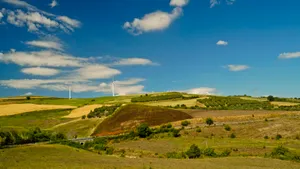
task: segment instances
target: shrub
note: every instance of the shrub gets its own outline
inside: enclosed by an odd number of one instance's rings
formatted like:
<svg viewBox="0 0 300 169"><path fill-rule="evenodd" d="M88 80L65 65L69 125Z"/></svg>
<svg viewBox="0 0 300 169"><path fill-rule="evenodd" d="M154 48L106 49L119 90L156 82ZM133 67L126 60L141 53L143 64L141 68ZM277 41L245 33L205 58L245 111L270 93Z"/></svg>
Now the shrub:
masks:
<svg viewBox="0 0 300 169"><path fill-rule="evenodd" d="M213 124L214 124L214 122L212 118L207 118L206 120L206 124L210 125L209 126Z"/></svg>
<svg viewBox="0 0 300 169"><path fill-rule="evenodd" d="M62 133L56 133L52 135L51 140L52 141L56 141L63 140L67 139L66 135L65 135Z"/></svg>
<svg viewBox="0 0 300 169"><path fill-rule="evenodd" d="M277 140L281 139L283 137L279 134L277 134L275 138Z"/></svg>
<svg viewBox="0 0 300 169"><path fill-rule="evenodd" d="M269 137L268 136L264 136L264 139L269 139Z"/></svg>
<svg viewBox="0 0 300 169"><path fill-rule="evenodd" d="M84 115L83 114L82 119L86 119L86 115Z"/></svg>
<svg viewBox="0 0 300 169"><path fill-rule="evenodd" d="M236 137L235 133L233 133L228 137L232 138L236 138Z"/></svg>
<svg viewBox="0 0 300 169"><path fill-rule="evenodd" d="M187 126L191 123L190 122L185 120L186 121L182 121L181 124L183 126Z"/></svg>
<svg viewBox="0 0 300 169"><path fill-rule="evenodd" d="M187 157L191 159L195 158L199 158L201 155L201 151L198 147L197 145L193 144L186 153L187 156L189 156Z"/></svg>
<svg viewBox="0 0 300 169"><path fill-rule="evenodd" d="M201 128L199 128L195 130L197 131L195 132L199 132L198 133L202 132Z"/></svg>
<svg viewBox="0 0 300 169"><path fill-rule="evenodd" d="M111 155L113 154L114 150L114 148L113 147L110 147L106 148L105 152L106 150L106 154Z"/></svg>
<svg viewBox="0 0 300 169"><path fill-rule="evenodd" d="M231 131L231 127L230 126L226 124L225 126L224 124L224 129L227 131Z"/></svg>
<svg viewBox="0 0 300 169"><path fill-rule="evenodd" d="M226 157L230 155L231 154L231 150L230 149L226 149L219 155L222 157Z"/></svg>
<svg viewBox="0 0 300 169"><path fill-rule="evenodd" d="M101 118L103 116L108 116L114 113L116 109L120 107L121 106L119 103L118 105L108 106L103 106L99 108L97 108L92 111L91 110L87 117L89 118L93 118L97 117Z"/></svg>
<svg viewBox="0 0 300 169"><path fill-rule="evenodd" d="M271 152L271 156L286 155L289 151L289 150L281 145L282 146L279 146L273 149L272 154Z"/></svg>
<svg viewBox="0 0 300 169"><path fill-rule="evenodd" d="M27 96L26 99L29 100L32 98L29 96Z"/></svg>
<svg viewBox="0 0 300 169"><path fill-rule="evenodd" d="M214 150L213 148L206 148L203 153L205 156L214 157L218 156L217 155Z"/></svg>
<svg viewBox="0 0 300 169"><path fill-rule="evenodd" d="M144 138L145 138L151 135L152 133L152 132L148 125L144 123L143 122L140 126L139 125L137 129L138 135L139 137Z"/></svg>
<svg viewBox="0 0 300 169"><path fill-rule="evenodd" d="M179 135L180 130L176 129L175 128L172 132L173 137L180 137L180 133Z"/></svg>

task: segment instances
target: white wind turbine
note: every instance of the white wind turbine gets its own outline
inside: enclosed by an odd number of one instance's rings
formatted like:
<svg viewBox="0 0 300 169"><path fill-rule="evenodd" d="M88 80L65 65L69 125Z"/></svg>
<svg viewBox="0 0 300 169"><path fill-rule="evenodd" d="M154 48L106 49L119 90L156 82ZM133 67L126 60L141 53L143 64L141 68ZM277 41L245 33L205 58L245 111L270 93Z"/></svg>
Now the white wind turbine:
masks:
<svg viewBox="0 0 300 169"><path fill-rule="evenodd" d="M70 84L69 89L69 99L72 99L72 89Z"/></svg>
<svg viewBox="0 0 300 169"><path fill-rule="evenodd" d="M114 98L115 94L115 85L114 76L113 79L111 86L112 84L111 88L112 86L112 95Z"/></svg>

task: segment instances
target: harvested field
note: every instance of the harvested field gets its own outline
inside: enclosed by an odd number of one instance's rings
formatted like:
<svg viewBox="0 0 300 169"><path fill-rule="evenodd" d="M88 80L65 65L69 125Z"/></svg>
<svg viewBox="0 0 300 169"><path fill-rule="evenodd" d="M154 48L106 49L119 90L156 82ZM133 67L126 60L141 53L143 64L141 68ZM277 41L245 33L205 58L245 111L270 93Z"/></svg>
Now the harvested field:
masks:
<svg viewBox="0 0 300 169"><path fill-rule="evenodd" d="M95 104L97 105L89 105L78 108L73 110L69 115L65 116L65 118L74 118L83 117L81 116L85 115L89 114L89 112L94 110L95 109L104 106L100 104Z"/></svg>
<svg viewBox="0 0 300 169"><path fill-rule="evenodd" d="M199 99L191 99L189 100L170 100L164 101L150 102L144 103L144 104L152 106L175 106L179 104L180 105L184 104L189 107L197 105L197 100Z"/></svg>
<svg viewBox="0 0 300 169"><path fill-rule="evenodd" d="M27 104L11 104L7 105L0 105L0 116L7 116L11 115L20 114L28 112L37 111L45 110L60 109L70 109L77 108L74 106L56 105L45 105Z"/></svg>
<svg viewBox="0 0 300 169"><path fill-rule="evenodd" d="M142 123L146 123L151 126L153 126L176 121L193 118L191 116L181 111L169 109L157 107L141 105L139 104L131 104L124 106L120 109L111 117L106 119L98 126L93 135L101 136L102 135L108 135L119 134L123 132L131 129Z"/></svg>
<svg viewBox="0 0 300 169"><path fill-rule="evenodd" d="M285 102L281 102L275 101L270 103L273 105L278 106L294 106L299 105L299 103Z"/></svg>

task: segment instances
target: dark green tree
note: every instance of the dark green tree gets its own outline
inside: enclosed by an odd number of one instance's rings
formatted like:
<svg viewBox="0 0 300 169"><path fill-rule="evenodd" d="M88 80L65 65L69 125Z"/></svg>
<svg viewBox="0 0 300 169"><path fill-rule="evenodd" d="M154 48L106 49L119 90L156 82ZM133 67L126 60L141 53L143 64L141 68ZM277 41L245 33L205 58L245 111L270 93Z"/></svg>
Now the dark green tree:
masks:
<svg viewBox="0 0 300 169"><path fill-rule="evenodd" d="M152 132L148 125L144 123L140 124L137 128L138 136L142 138L145 138L151 135L152 133Z"/></svg>
<svg viewBox="0 0 300 169"><path fill-rule="evenodd" d="M275 98L271 95L267 97L267 100L270 101L275 101Z"/></svg>
<svg viewBox="0 0 300 169"><path fill-rule="evenodd" d="M197 145L193 144L186 153L186 155L190 158L199 158L201 155L201 151Z"/></svg>
<svg viewBox="0 0 300 169"><path fill-rule="evenodd" d="M207 118L206 120L206 124L210 125L209 126L213 124L214 124L214 122L212 118Z"/></svg>

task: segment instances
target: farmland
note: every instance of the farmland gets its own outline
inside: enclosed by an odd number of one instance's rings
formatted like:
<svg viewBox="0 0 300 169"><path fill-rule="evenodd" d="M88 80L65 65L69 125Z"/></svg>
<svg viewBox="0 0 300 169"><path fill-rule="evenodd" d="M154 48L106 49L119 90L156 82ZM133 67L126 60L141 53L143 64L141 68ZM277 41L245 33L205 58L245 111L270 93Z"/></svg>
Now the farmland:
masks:
<svg viewBox="0 0 300 169"><path fill-rule="evenodd" d="M0 150L1 164L6 168L9 163L12 168L43 168L48 163L53 163L53 168L150 168L187 168L200 168L198 166L218 168L272 168L280 166L280 168L299 168L300 144L300 112L296 100L289 99L278 101L268 101L263 98L240 97L198 96L182 94L180 98L166 98L167 93L161 93L162 97L158 94L151 94L152 98L164 98L162 100L131 103L131 98L136 98L141 96L130 96L81 99L35 98L31 100L19 99L10 104L6 101L0 105L8 108L15 104L23 106L27 105L42 106L63 106L63 109L38 110L16 113L10 115L0 116L0 143L17 140L21 138L28 139L26 133L36 127L41 128L43 134L53 133L70 139L95 136L94 140L81 144L68 141L59 141L52 143L40 143L33 145L20 145ZM190 159L188 151L192 145L198 147L201 154L194 159ZM1 130L7 134L11 133L11 139L7 140L7 136L1 135ZM273 154L277 148L284 154ZM211 124L206 123L208 118L212 120ZM175 97L178 93L170 93Z"/></svg>

